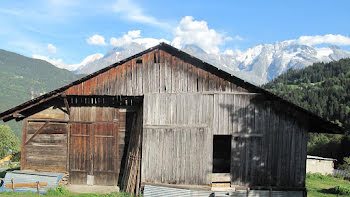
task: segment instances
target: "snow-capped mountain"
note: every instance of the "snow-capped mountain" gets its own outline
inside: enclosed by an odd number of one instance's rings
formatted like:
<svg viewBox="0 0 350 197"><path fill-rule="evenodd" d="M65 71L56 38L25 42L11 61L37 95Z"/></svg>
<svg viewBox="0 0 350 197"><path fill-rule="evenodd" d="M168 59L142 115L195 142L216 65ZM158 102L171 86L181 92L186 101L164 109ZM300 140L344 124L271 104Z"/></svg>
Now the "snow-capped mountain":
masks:
<svg viewBox="0 0 350 197"><path fill-rule="evenodd" d="M258 45L241 52L237 52L233 54L209 54L197 46L193 45L186 45L182 50L217 67L243 79L255 84L260 85L272 80L289 69L298 69L303 68L317 62L327 62L341 59L342 58L350 57L350 52L343 50L336 46L322 47L318 47L298 44L292 40L289 41L277 42L273 44L264 44ZM138 44L133 42L123 47L111 48L106 55L102 57L100 56L95 61L90 61L82 66L78 67L75 71L76 73L87 74L91 73L116 62L125 58L133 55L146 49L144 45Z"/></svg>
<svg viewBox="0 0 350 197"><path fill-rule="evenodd" d="M218 67L219 68L255 84L260 85L272 80L289 69L299 69L311 65L316 62L328 62L338 60L342 58L350 57L350 52L343 50L336 46L322 47L317 47L297 44L292 41L285 41L283 42L277 42L273 44L264 44L258 45L241 52L232 55L224 54L217 55L200 52L192 46L183 48L183 50Z"/></svg>
<svg viewBox="0 0 350 197"><path fill-rule="evenodd" d="M73 70L75 72L79 71L79 70L83 69L88 65L102 58L103 56L104 58L104 55L100 53L95 53L97 54L90 55L85 58L81 63L69 65L72 71Z"/></svg>
<svg viewBox="0 0 350 197"><path fill-rule="evenodd" d="M89 74L93 72L117 62L140 52L141 52L147 48L143 45L135 43L130 43L130 44L120 47L111 48L103 57L96 60L88 63L82 67L77 68L74 72L80 74Z"/></svg>

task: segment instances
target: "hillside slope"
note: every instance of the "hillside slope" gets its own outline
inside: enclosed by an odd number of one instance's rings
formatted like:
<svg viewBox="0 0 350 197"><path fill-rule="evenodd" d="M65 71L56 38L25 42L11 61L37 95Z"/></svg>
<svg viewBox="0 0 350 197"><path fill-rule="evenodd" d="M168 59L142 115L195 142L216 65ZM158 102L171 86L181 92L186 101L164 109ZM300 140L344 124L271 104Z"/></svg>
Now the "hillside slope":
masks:
<svg viewBox="0 0 350 197"><path fill-rule="evenodd" d="M71 72L64 69L60 69L45 61L26 57L21 55L0 49L0 110L1 112L28 100L31 99L32 95L36 97L43 93L50 91L64 85L83 76L81 75L75 75ZM5 124L10 125L15 134L20 137L21 129L21 123L16 123L15 121L11 121Z"/></svg>

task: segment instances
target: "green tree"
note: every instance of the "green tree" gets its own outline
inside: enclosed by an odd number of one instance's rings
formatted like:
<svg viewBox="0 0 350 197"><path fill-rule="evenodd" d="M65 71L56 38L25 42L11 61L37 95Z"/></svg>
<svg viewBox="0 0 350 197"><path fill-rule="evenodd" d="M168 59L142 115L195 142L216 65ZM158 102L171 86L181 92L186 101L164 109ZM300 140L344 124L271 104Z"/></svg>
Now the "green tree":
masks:
<svg viewBox="0 0 350 197"><path fill-rule="evenodd" d="M9 126L5 125L0 125L0 159L8 155L10 150L11 150L13 154L18 153L20 150L20 145L19 138L16 136L15 135Z"/></svg>
<svg viewBox="0 0 350 197"><path fill-rule="evenodd" d="M339 166L340 169L350 171L350 157L344 157L343 162L344 163Z"/></svg>

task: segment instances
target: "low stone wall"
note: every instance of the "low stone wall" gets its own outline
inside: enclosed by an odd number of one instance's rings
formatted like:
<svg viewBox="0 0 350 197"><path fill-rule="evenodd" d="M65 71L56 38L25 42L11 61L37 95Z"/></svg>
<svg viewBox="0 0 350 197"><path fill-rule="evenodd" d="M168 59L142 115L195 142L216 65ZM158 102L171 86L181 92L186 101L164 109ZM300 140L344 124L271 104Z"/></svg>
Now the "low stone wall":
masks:
<svg viewBox="0 0 350 197"><path fill-rule="evenodd" d="M334 160L327 160L321 159L307 158L306 167L306 172L311 173L320 173L325 175L328 174L333 174L334 168Z"/></svg>

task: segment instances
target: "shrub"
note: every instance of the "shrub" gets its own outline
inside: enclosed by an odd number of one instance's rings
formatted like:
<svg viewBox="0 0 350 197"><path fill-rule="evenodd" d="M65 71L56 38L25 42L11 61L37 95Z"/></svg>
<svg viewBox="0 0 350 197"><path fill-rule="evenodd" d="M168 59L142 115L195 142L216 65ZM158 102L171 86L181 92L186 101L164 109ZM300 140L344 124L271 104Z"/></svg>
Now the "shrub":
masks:
<svg viewBox="0 0 350 197"><path fill-rule="evenodd" d="M49 189L51 190L48 190L46 195L49 196L68 196L69 192L69 191L62 186L57 186L55 190Z"/></svg>
<svg viewBox="0 0 350 197"><path fill-rule="evenodd" d="M340 165L339 168L340 169L348 171L350 171L350 157L344 157L343 162L344 163Z"/></svg>
<svg viewBox="0 0 350 197"><path fill-rule="evenodd" d="M339 185L341 186L337 186L329 189L329 192L334 194L345 195L350 195L350 187L346 187Z"/></svg>

